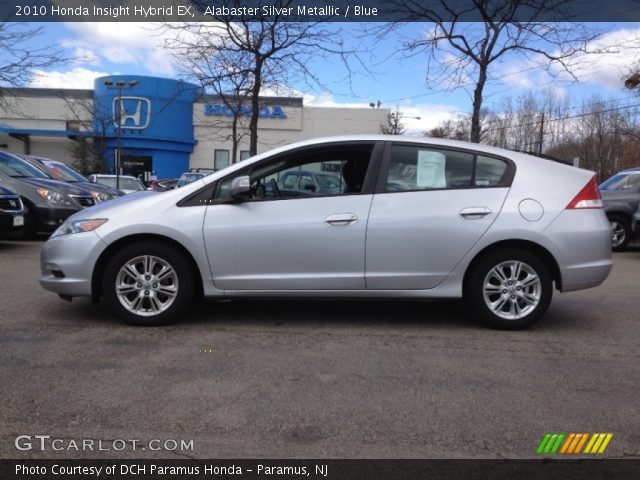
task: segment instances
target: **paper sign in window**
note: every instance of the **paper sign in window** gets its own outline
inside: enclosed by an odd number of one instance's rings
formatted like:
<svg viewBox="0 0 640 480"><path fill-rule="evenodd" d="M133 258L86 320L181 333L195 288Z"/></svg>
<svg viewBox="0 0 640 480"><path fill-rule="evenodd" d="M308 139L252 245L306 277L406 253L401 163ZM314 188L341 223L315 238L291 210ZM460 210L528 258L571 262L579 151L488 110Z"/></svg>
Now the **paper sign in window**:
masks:
<svg viewBox="0 0 640 480"><path fill-rule="evenodd" d="M446 162L446 156L442 153L424 150L418 150L417 177L417 186L420 188L445 188L446 186L445 166Z"/></svg>

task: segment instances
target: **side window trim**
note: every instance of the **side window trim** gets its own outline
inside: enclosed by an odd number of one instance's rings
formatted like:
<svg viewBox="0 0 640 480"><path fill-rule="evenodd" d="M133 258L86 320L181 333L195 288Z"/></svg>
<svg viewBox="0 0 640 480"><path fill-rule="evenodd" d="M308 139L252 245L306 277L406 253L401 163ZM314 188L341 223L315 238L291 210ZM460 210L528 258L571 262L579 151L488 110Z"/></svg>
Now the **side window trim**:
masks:
<svg viewBox="0 0 640 480"><path fill-rule="evenodd" d="M427 143L402 142L386 141L374 191L375 194L387 194L413 192L420 192L450 190L480 189L493 188L507 188L511 186L516 170L515 163L509 158L489 153L481 152L470 149L452 147ZM393 145L404 146L409 146L417 148L425 148L464 153L473 155L472 180L471 186L465 187L457 187L427 190L423 189L396 191L387 191L386 189L391 160ZM507 164L507 168L500 182L494 185L488 186L475 186L475 179L478 155L503 161Z"/></svg>

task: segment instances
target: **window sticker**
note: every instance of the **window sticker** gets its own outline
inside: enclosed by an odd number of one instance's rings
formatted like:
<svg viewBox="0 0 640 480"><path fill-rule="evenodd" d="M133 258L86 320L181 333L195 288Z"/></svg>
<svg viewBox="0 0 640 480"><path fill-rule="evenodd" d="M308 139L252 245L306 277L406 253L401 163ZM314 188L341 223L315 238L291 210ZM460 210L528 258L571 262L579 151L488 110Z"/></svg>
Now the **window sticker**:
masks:
<svg viewBox="0 0 640 480"><path fill-rule="evenodd" d="M417 186L420 188L445 188L446 186L445 168L446 160L446 156L442 153L425 150L418 150L417 177Z"/></svg>

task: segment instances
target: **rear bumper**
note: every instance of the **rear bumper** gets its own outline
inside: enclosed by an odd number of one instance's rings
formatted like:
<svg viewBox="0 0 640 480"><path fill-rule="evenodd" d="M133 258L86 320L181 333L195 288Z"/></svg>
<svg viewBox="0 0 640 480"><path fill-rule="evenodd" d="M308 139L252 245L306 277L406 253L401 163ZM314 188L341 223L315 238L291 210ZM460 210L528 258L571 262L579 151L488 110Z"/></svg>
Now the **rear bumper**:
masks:
<svg viewBox="0 0 640 480"><path fill-rule="evenodd" d="M612 268L611 233L610 224L603 210L599 209L564 210L543 233L545 240L544 244L555 257L560 271L561 281L558 286L562 292L591 288L600 285L608 276Z"/></svg>

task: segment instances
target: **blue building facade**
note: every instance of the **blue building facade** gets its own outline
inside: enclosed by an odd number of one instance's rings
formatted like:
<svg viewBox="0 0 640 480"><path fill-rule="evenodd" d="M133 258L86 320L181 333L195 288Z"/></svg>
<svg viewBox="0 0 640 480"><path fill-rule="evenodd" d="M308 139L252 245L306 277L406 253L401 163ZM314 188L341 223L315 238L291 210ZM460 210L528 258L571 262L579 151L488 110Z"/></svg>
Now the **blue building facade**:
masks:
<svg viewBox="0 0 640 480"><path fill-rule="evenodd" d="M94 121L95 135L104 137L105 144L104 156L109 173L115 173L116 153L119 146L121 154L121 173L137 176L165 178L174 178L189 170L189 158L197 142L194 136L193 113L194 102L202 93L201 88L196 85L177 80L143 76L123 75L97 78L94 83Z"/></svg>

